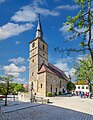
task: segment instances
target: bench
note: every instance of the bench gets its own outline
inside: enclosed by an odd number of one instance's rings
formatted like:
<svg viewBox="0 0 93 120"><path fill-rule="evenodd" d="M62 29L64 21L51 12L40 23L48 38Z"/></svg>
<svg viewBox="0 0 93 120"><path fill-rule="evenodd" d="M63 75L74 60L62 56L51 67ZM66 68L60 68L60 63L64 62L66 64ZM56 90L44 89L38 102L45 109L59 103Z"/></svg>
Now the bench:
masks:
<svg viewBox="0 0 93 120"><path fill-rule="evenodd" d="M41 97L35 97L35 95L33 98L33 102L41 102L42 104L45 103L49 103L49 99L48 99Z"/></svg>

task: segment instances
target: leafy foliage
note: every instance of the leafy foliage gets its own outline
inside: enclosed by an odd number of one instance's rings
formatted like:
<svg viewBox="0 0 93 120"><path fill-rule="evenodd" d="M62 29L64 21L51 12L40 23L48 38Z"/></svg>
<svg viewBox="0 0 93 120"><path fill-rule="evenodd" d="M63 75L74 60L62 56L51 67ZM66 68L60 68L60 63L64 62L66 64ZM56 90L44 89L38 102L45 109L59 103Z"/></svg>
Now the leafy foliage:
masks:
<svg viewBox="0 0 93 120"><path fill-rule="evenodd" d="M74 83L72 83L71 81L67 83L67 90L72 91L70 90L75 90L75 86Z"/></svg>
<svg viewBox="0 0 93 120"><path fill-rule="evenodd" d="M4 83L0 83L0 94L4 95L5 93L6 95L6 84Z"/></svg>
<svg viewBox="0 0 93 120"><path fill-rule="evenodd" d="M51 92L47 92L47 97L52 97L52 93Z"/></svg>
<svg viewBox="0 0 93 120"><path fill-rule="evenodd" d="M56 51L57 49L60 53L61 51L63 55L66 51L68 56L71 52L81 52L85 53L85 51L88 51L90 53L92 61L92 67L93 65L93 43L92 45L93 41L93 37L92 33L93 29L93 9L91 9L91 5L93 0L75 0L75 3L80 6L80 9L77 15L72 17L73 16L68 16L67 18L67 22L63 24L65 25L63 26L68 26L68 32L72 32L71 37L70 35L69 40L74 40L79 37L81 37L81 39L77 39L81 42L79 43L80 49L75 49L71 48L59 50L57 47Z"/></svg>
<svg viewBox="0 0 93 120"><path fill-rule="evenodd" d="M22 85L17 83L13 83L13 76L11 75L7 75L9 76L0 76L1 83L0 84L0 94L9 94L10 93L14 94L19 92L20 91L24 91L24 89Z"/></svg>
<svg viewBox="0 0 93 120"><path fill-rule="evenodd" d="M8 95L10 88L10 83L12 83L13 79L13 75L9 75L7 76L0 76L0 82L1 80L0 87L0 95L2 93L3 94L7 94Z"/></svg>
<svg viewBox="0 0 93 120"><path fill-rule="evenodd" d="M89 56L88 58L83 60L79 60L79 63L75 65L76 72L75 73L76 76L78 81L80 81L84 80L84 81L89 83L91 88L91 84L93 81L93 70L91 57ZM90 89L90 91L91 91L91 90Z"/></svg>
<svg viewBox="0 0 93 120"><path fill-rule="evenodd" d="M59 95L62 95L62 92L60 90Z"/></svg>
<svg viewBox="0 0 93 120"><path fill-rule="evenodd" d="M25 91L23 86L21 84L15 83L11 83L10 88L10 92L13 94L18 93L20 90L20 92L24 92Z"/></svg>

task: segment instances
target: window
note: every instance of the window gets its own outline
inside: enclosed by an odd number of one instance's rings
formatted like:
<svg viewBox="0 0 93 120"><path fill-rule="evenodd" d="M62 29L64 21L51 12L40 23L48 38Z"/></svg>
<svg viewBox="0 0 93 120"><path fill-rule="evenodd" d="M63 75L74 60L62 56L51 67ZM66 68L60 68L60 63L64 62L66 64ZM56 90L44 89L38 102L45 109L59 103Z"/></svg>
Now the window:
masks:
<svg viewBox="0 0 93 120"><path fill-rule="evenodd" d="M85 88L88 89L88 87Z"/></svg>
<svg viewBox="0 0 93 120"><path fill-rule="evenodd" d="M60 89L61 87L61 80L60 82Z"/></svg>
<svg viewBox="0 0 93 120"><path fill-rule="evenodd" d="M80 86L78 86L78 89L80 89Z"/></svg>
<svg viewBox="0 0 93 120"><path fill-rule="evenodd" d="M51 92L52 94L52 84L50 87Z"/></svg>
<svg viewBox="0 0 93 120"><path fill-rule="evenodd" d="M32 48L35 47L35 43L36 42L32 43Z"/></svg>
<svg viewBox="0 0 93 120"><path fill-rule="evenodd" d="M34 72L32 72L32 76L34 76Z"/></svg>
<svg viewBox="0 0 93 120"><path fill-rule="evenodd" d="M44 53L43 56L45 55Z"/></svg>
<svg viewBox="0 0 93 120"><path fill-rule="evenodd" d="M84 89L84 86L82 86L82 89Z"/></svg>
<svg viewBox="0 0 93 120"><path fill-rule="evenodd" d="M34 62L34 59L32 59L32 62Z"/></svg>
<svg viewBox="0 0 93 120"><path fill-rule="evenodd" d="M45 47L43 44L43 49L44 51Z"/></svg>
<svg viewBox="0 0 93 120"><path fill-rule="evenodd" d="M41 87L42 89L42 85L41 83Z"/></svg>

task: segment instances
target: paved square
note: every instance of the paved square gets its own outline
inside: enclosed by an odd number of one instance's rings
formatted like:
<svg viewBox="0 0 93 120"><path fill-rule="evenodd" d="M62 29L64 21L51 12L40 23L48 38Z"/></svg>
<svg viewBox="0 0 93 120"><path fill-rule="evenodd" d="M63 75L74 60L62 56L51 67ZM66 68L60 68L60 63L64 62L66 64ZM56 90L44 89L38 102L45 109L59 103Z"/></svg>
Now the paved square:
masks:
<svg viewBox="0 0 93 120"><path fill-rule="evenodd" d="M46 105L47 104L41 104L27 103L22 103L22 104L21 103L17 106L16 104L16 109L15 111L13 106L12 105L9 109L14 110L11 112L7 112L9 106L3 108L3 112L0 118L2 119L0 120L93 120L93 99L82 99L78 97L53 97L49 99L51 100L49 101L53 102ZM18 107L21 108L23 104L25 107L19 110L17 110Z"/></svg>

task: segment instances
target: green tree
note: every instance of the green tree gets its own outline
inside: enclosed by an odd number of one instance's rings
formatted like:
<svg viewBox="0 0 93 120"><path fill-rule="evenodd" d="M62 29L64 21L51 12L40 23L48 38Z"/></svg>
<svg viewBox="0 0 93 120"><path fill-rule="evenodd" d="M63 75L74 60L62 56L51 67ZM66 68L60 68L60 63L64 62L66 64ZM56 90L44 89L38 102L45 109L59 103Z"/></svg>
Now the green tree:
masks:
<svg viewBox="0 0 93 120"><path fill-rule="evenodd" d="M90 93L92 91L91 84L93 81L93 70L91 57L87 57L89 58L83 60L79 60L78 64L75 65L76 73L75 71L75 76L76 76L78 81L80 81L84 80L84 81L89 83L90 87Z"/></svg>
<svg viewBox="0 0 93 120"><path fill-rule="evenodd" d="M11 83L10 88L10 90L12 94L17 94L20 90L20 92L24 92L25 91L23 86L21 85L23 84L15 83Z"/></svg>
<svg viewBox="0 0 93 120"><path fill-rule="evenodd" d="M10 88L10 84L13 80L13 75L9 75L7 76L0 76L0 81L4 82L3 83L2 85L4 85L3 90L4 88L5 92L4 94L6 95L5 100L5 106L7 106L7 96L9 93ZM6 86L6 87L5 88L5 86Z"/></svg>
<svg viewBox="0 0 93 120"><path fill-rule="evenodd" d="M70 81L70 82L67 83L67 90L72 91L70 90L75 90L75 84Z"/></svg>
<svg viewBox="0 0 93 120"><path fill-rule="evenodd" d="M93 36L92 32L93 28L93 9L91 8L91 4L93 0L75 0L76 4L80 6L80 10L77 15L73 17L69 16L67 17L67 21L64 25L69 27L68 30L68 32L72 32L72 33L69 39L74 40L75 40L75 38L81 37L81 39L77 39L80 41L79 46L80 44L80 49L76 49L72 48L61 50L58 49L59 51L64 53L66 51L67 53L74 52L83 52L88 51L90 53L92 61L92 67L93 65L93 44L92 46L93 40Z"/></svg>
<svg viewBox="0 0 93 120"><path fill-rule="evenodd" d="M0 93L1 95L5 95L6 93L6 84L1 82L0 85Z"/></svg>

